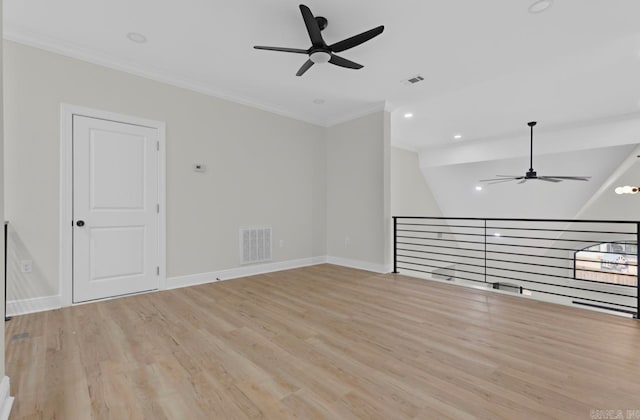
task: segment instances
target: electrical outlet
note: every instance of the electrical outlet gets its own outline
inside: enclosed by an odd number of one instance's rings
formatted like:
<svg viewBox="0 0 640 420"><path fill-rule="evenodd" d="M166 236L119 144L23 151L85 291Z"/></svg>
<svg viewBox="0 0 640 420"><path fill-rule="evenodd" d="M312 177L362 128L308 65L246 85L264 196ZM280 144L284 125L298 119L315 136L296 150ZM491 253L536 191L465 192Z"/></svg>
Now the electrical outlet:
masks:
<svg viewBox="0 0 640 420"><path fill-rule="evenodd" d="M284 246L284 242L285 244L284 240L279 240L279 248L283 248Z"/></svg>
<svg viewBox="0 0 640 420"><path fill-rule="evenodd" d="M347 236L345 238L345 247L348 247L350 243L350 238L351 237Z"/></svg>
<svg viewBox="0 0 640 420"><path fill-rule="evenodd" d="M24 273L31 273L32 271L32 260L21 260L20 263L21 272Z"/></svg>

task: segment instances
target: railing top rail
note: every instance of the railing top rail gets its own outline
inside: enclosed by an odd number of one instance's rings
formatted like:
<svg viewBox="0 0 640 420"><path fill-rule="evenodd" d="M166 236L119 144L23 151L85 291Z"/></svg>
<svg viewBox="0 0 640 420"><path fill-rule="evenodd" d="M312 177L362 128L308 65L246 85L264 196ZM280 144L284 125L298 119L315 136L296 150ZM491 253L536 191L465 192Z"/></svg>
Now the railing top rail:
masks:
<svg viewBox="0 0 640 420"><path fill-rule="evenodd" d="M524 218L490 218L468 217L438 217L416 216L392 216L393 219L414 219L437 220L460 220L489 221L525 222L546 222L569 223L600 223L623 224L639 224L640 220L633 221L631 220L599 220L577 219L546 219Z"/></svg>

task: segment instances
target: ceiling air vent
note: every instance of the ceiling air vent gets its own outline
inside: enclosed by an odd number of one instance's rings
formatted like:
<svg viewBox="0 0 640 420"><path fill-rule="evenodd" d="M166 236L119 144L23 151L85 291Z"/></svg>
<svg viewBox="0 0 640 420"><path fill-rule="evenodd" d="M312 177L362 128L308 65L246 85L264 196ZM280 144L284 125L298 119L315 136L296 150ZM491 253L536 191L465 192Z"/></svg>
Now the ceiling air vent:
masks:
<svg viewBox="0 0 640 420"><path fill-rule="evenodd" d="M424 77L420 75L416 75L402 81L403 84L407 85L411 85L424 81Z"/></svg>

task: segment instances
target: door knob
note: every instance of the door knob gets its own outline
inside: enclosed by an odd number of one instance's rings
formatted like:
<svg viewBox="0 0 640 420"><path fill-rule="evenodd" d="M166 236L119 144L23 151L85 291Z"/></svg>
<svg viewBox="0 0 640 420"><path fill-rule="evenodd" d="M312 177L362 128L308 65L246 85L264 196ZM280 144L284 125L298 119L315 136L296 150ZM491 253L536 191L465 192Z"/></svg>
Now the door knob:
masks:
<svg viewBox="0 0 640 420"><path fill-rule="evenodd" d="M82 220L78 220L76 223L76 226L81 227L83 227L85 224L86 223Z"/></svg>

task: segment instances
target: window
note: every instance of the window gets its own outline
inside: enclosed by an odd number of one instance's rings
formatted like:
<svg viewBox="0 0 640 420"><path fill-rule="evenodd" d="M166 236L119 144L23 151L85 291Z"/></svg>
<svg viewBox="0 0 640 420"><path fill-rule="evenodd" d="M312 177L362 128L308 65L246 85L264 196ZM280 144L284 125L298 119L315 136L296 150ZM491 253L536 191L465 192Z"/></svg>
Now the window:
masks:
<svg viewBox="0 0 640 420"><path fill-rule="evenodd" d="M575 278L579 280L585 280L629 286L637 286L637 243L633 242L611 242L597 244L576 252L574 258L574 268Z"/></svg>

